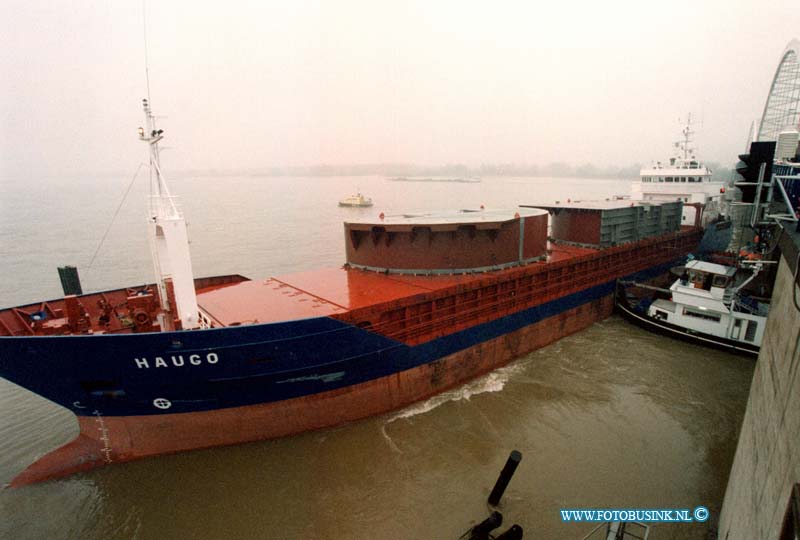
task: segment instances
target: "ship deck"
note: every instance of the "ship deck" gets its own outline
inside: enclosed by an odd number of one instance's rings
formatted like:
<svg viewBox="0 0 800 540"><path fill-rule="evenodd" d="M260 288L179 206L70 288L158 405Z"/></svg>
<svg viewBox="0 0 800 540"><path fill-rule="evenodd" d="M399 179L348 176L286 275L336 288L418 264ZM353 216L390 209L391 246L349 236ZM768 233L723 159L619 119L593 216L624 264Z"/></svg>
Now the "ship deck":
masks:
<svg viewBox="0 0 800 540"><path fill-rule="evenodd" d="M303 272L264 280L245 282L198 295L198 306L214 322L214 326L230 326L239 324L277 322L313 317L343 314L352 310L390 302L442 289L476 279L470 275L438 276L419 276L391 275L345 267L339 267Z"/></svg>
<svg viewBox="0 0 800 540"><path fill-rule="evenodd" d="M334 316L373 306L390 304L394 302L476 281L488 274L482 273L439 275L407 275L382 273L343 266L297 273L261 280L243 282L208 292L198 294L198 305L215 327L245 324L276 322L321 316ZM574 246L552 244L547 262L530 263L539 266L593 253L598 250ZM491 272L491 276L498 276L516 269L515 268Z"/></svg>
<svg viewBox="0 0 800 540"><path fill-rule="evenodd" d="M427 275L391 274L344 266L296 273L257 280L234 276L197 279L196 284L201 319L207 328L283 322L320 317L332 317L355 324L366 324L380 332L385 325L387 334L395 334L394 325L407 332L408 322L394 321L392 317L408 317L409 306L437 299L451 311L476 310L485 302L500 302L504 294L498 288L498 282L509 282L501 287L519 288L519 294L510 304L492 307L494 317L501 311L510 313L530 303L557 297L568 289L579 288L595 282L612 269L611 263L596 261L598 255L618 257L629 248L598 249L550 242L547 249L547 259L501 270L474 273ZM88 325L79 328L70 323L64 299L0 310L0 335L8 336L146 332L159 330L158 325L137 327L132 322L137 313L130 305L132 288L78 296L80 311L74 318ZM570 278L559 268L592 260L596 262ZM539 275L536 298L526 299L531 293L522 294L523 288L531 288L532 284L523 285L522 277L529 281L531 275ZM57 331L48 330L41 322L32 322L35 315L44 311L51 324L59 320ZM102 305L114 307L109 320L102 321ZM447 303L462 296L460 307ZM652 239L650 249L660 249L655 244L664 240ZM421 314L419 324L423 325L430 316ZM612 264L625 265L624 260Z"/></svg>

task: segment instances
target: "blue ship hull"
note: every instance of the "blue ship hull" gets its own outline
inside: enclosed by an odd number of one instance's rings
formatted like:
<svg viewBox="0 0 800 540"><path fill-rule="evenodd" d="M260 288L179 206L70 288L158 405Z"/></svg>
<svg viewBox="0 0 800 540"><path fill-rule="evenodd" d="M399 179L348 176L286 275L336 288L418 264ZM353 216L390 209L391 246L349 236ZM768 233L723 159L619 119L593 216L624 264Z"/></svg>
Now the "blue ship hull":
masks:
<svg viewBox="0 0 800 540"><path fill-rule="evenodd" d="M518 356L592 324L612 313L615 279L542 304L412 346L331 317L193 331L135 334L0 338L0 375L76 413L81 432L76 440L37 461L13 481L14 486L54 478L106 464L172 452L286 435L370 416L422 399L496 368ZM627 276L641 281L668 271L672 262Z"/></svg>
<svg viewBox="0 0 800 540"><path fill-rule="evenodd" d="M614 293L614 281L605 283L517 313L415 346L408 345L329 317L323 317L288 322L191 331L121 335L34 337L0 337L0 375L80 415L90 415L94 409L101 409L106 416L122 416L196 412L290 399L357 384L420 366ZM669 264L636 274L639 279L668 270ZM155 399L167 399L171 406L162 409L154 405Z"/></svg>

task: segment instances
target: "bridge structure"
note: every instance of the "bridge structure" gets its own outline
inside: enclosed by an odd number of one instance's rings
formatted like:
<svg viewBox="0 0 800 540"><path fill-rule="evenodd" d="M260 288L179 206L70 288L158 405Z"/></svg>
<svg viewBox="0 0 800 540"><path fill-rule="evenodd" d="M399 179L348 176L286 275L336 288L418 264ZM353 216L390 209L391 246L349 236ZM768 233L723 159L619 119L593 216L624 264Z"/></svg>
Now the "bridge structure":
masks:
<svg viewBox="0 0 800 540"><path fill-rule="evenodd" d="M758 131L757 141L776 141L783 130L800 130L800 40L794 38L787 46L781 55L764 108Z"/></svg>
<svg viewBox="0 0 800 540"><path fill-rule="evenodd" d="M777 244L771 250L778 255L776 275L764 337L754 372L746 409L717 527L717 540L790 539L800 538L800 392L800 240L800 227L790 223L796 220L796 204L800 191L800 163L793 158L772 159L777 144L786 132L798 130L800 121L800 39L791 41L780 57L760 123L757 142L750 145L749 154L741 156L747 173L745 187L758 189L773 186L779 189L789 211L785 214L764 216L777 218L780 224L775 233ZM760 206L770 207L762 202L761 192L751 193L751 200ZM763 181L766 177L780 182ZM790 141L797 145L796 135ZM754 183L754 176L762 177Z"/></svg>

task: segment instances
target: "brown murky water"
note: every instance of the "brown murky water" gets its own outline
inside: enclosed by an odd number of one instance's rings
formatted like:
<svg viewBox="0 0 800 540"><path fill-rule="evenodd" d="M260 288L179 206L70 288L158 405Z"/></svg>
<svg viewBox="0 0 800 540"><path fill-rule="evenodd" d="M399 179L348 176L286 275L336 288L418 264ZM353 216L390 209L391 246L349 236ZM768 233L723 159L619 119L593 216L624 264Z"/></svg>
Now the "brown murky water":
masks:
<svg viewBox="0 0 800 540"><path fill-rule="evenodd" d="M713 518L719 511L755 361L654 336L612 317L467 385L404 410L340 427L277 440L147 459L34 486L0 491L0 538L236 539L241 538L310 539L456 539L471 525L489 515L485 500L511 449L522 451L523 459L500 505L506 522L522 524L526 538L581 539L595 525L561 523L560 507L709 507ZM231 260L244 260L238 249L254 254L239 271L255 277L270 274L269 266L300 270L310 258L339 260L340 227L309 240L298 231L287 231L299 255L287 262L282 252L255 250L269 228L259 222L255 234L246 213L260 210L242 203L225 232L207 224L193 246L198 274L230 272ZM0 482L7 482L35 458L71 438L77 429L69 413L0 379ZM531 192L533 180L502 179L458 187L454 204L522 202L520 196ZM37 274L39 266L71 262L47 255L55 249L29 242L26 250L15 241L15 250L24 255L3 263L7 272L31 263L36 271L19 279L45 280ZM338 179L323 184L333 198L310 205L320 211L301 226L326 231L325 223L342 219L329 203L349 193L352 180ZM196 202L213 195L219 184L200 180L186 201L187 213L206 219L227 213ZM655 524L651 539L704 538L708 524ZM577 181L549 189L551 198L562 196L558 189L624 193L621 182ZM6 284L0 291L0 306L58 295ZM401 206L399 187L377 178L365 192L377 200L384 196L388 208ZM129 259L111 254L101 264L126 276L147 276L147 270L130 270ZM423 185L412 196L421 208L453 186ZM105 271L92 288L125 284ZM0 239L17 239L9 220L0 221ZM282 183L288 193L298 181ZM23 197L5 184L6 194ZM286 209L268 219L286 218Z"/></svg>

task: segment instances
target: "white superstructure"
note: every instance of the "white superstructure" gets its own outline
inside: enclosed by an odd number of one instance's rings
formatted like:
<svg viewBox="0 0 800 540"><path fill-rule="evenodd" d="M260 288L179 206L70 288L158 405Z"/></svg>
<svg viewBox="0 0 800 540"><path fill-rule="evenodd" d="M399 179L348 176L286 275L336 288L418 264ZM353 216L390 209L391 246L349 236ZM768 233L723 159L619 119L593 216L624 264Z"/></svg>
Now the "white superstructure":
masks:
<svg viewBox="0 0 800 540"><path fill-rule="evenodd" d="M684 205L682 223L686 225L695 225L697 208L691 204L703 204L701 225L705 225L725 212L724 202L727 187L725 182L712 181L712 171L695 158L694 150L690 148L691 138L691 121L690 116L682 132L684 138L674 144L679 151L665 163L659 162L650 167L641 169L639 181L632 184L631 200L640 201L682 201Z"/></svg>
<svg viewBox="0 0 800 540"><path fill-rule="evenodd" d="M350 207L371 207L373 204L371 198L363 196L359 191L356 195L353 195L339 201L339 206Z"/></svg>
<svg viewBox="0 0 800 540"><path fill-rule="evenodd" d="M701 261L691 261L686 266L686 274L679 279L670 287L671 300L657 299L649 307L648 316L678 326L693 334L702 334L712 339L719 338L759 347L762 341L768 313L768 305L759 303L748 303L739 298L738 292L756 277L761 267L753 266L752 275L737 284L737 268Z"/></svg>
<svg viewBox="0 0 800 540"><path fill-rule="evenodd" d="M193 329L199 326L198 311L186 224L183 214L176 204L176 198L171 195L160 169L158 142L163 138L163 130L157 129L148 100L144 99L143 103L145 118L145 128L139 127L139 139L148 144L150 159L150 204L148 220L157 284L162 307L167 314L162 313L158 317L162 330L174 330L173 318L178 318L182 329Z"/></svg>
<svg viewBox="0 0 800 540"><path fill-rule="evenodd" d="M776 161L785 161L794 159L798 152L798 147L800 144L800 133L797 129L782 131L778 136L776 147L775 156L774 155Z"/></svg>

